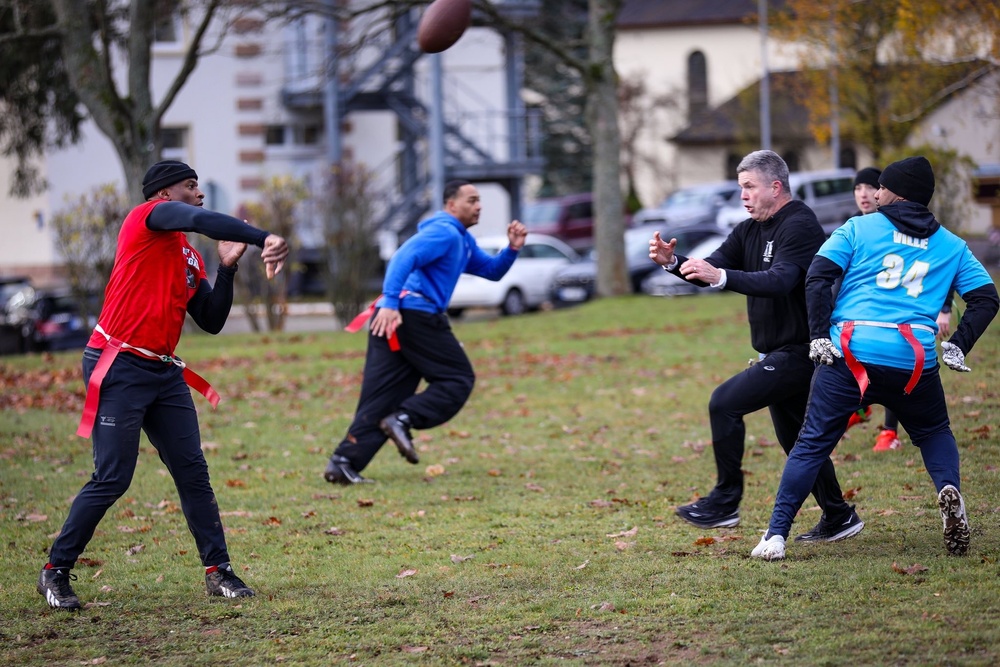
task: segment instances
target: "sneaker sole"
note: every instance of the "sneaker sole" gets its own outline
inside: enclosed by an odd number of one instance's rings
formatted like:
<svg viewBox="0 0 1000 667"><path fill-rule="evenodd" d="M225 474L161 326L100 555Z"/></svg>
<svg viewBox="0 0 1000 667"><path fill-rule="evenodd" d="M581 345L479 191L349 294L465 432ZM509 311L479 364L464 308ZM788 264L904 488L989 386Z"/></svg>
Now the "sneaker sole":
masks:
<svg viewBox="0 0 1000 667"><path fill-rule="evenodd" d="M738 526L740 522L740 517L736 517L714 522L702 522L686 517L678 513L677 514L681 519L690 524L700 528L726 528Z"/></svg>
<svg viewBox="0 0 1000 667"><path fill-rule="evenodd" d="M824 540L827 542L836 542L850 538L860 533L864 527L864 522L859 522Z"/></svg>
<svg viewBox="0 0 1000 667"><path fill-rule="evenodd" d="M938 502L943 522L943 533L946 548L951 555L962 556L967 554L970 543L970 529L964 505L964 501L960 493L954 486L948 485L942 489L939 495Z"/></svg>

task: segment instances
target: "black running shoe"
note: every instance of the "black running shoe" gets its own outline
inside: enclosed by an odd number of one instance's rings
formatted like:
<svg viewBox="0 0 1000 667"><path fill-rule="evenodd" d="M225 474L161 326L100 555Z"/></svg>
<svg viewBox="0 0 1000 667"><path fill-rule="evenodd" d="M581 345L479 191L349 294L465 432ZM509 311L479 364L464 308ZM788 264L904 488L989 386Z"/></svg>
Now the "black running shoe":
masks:
<svg viewBox="0 0 1000 667"><path fill-rule="evenodd" d="M676 514L684 520L698 527L708 528L736 527L740 522L739 509L732 511L720 510L705 499L702 499L694 503L676 507Z"/></svg>
<svg viewBox="0 0 1000 667"><path fill-rule="evenodd" d="M255 595L254 591L245 584L235 573L229 563L223 563L213 572L206 573L206 585L209 596L221 596L229 598L251 597Z"/></svg>
<svg viewBox="0 0 1000 667"><path fill-rule="evenodd" d="M374 480L363 477L354 469L349 459L341 455L333 454L330 458L324 473L325 480L331 483L346 485L373 483Z"/></svg>
<svg viewBox="0 0 1000 667"><path fill-rule="evenodd" d="M836 521L828 521L825 514L820 519L814 528L794 538L795 542L835 542L855 536L862 531L864 524L855 512L855 507L851 505L849 515Z"/></svg>
<svg viewBox="0 0 1000 667"><path fill-rule="evenodd" d="M81 610L81 604L77 596L71 587L70 580L76 580L77 576L70 572L70 568L42 568L37 584L37 590L46 600L50 607L69 610Z"/></svg>

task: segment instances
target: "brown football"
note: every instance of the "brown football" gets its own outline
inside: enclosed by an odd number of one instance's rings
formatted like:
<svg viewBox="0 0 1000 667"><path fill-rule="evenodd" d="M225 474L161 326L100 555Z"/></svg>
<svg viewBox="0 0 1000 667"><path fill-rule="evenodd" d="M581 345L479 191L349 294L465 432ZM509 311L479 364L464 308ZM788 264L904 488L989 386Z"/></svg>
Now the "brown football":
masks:
<svg viewBox="0 0 1000 667"><path fill-rule="evenodd" d="M417 40L421 50L427 53L439 53L449 48L456 43L470 24L472 5L471 0L434 0L424 11L419 22L417 34Z"/></svg>

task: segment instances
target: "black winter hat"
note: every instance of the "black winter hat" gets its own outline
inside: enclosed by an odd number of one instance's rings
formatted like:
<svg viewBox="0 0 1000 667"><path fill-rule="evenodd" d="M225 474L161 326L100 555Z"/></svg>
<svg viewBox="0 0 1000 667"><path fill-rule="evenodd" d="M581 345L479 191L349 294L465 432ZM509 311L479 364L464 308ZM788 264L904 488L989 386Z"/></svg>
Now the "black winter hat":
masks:
<svg viewBox="0 0 1000 667"><path fill-rule="evenodd" d="M196 172L188 164L178 161L166 160L157 163L150 167L143 178L142 187L143 196L148 199L161 189L165 188L189 178L198 179Z"/></svg>
<svg viewBox="0 0 1000 667"><path fill-rule="evenodd" d="M907 200L928 206L934 192L935 184L935 178L929 161L924 156L915 156L892 163L883 170L879 178L880 185L897 195Z"/></svg>
<svg viewBox="0 0 1000 667"><path fill-rule="evenodd" d="M858 171L854 180L854 185L855 187L862 184L866 184L878 189L879 187L879 177L882 172L878 169L873 167L867 167Z"/></svg>

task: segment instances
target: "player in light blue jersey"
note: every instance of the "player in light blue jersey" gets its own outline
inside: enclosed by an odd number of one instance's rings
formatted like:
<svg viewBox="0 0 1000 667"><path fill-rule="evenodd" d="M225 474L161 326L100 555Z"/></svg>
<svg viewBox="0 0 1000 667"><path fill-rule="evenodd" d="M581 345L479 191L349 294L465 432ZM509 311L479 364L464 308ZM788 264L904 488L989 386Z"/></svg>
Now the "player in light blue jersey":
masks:
<svg viewBox="0 0 1000 667"><path fill-rule="evenodd" d="M991 278L963 240L942 227L927 208L935 186L930 163L923 157L912 157L889 165L879 177L878 212L849 219L820 249L807 274L806 291L811 342L810 357L819 364L814 376L805 421L785 466L768 530L751 555L766 560L782 560L792 523L814 482L817 472L843 435L850 413L876 402L893 411L918 448L937 492L947 551L954 555L965 555L969 549L970 531L960 487L958 450L948 417L935 346L938 311L953 288L968 305L951 339L941 343L943 361L952 370L969 372L964 359L1000 309L1000 298ZM841 288L834 305L830 286L842 276Z"/></svg>

